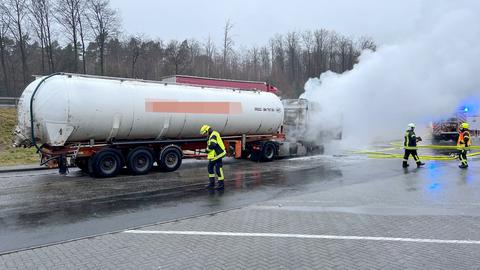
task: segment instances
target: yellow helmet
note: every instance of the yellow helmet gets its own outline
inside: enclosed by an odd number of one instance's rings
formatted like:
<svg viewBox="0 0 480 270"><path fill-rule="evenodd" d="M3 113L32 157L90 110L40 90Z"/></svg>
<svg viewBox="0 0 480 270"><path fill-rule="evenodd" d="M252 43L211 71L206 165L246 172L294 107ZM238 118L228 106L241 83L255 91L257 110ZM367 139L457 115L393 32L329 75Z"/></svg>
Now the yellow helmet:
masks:
<svg viewBox="0 0 480 270"><path fill-rule="evenodd" d="M469 129L469 124L465 122L461 124L461 128L464 129Z"/></svg>
<svg viewBox="0 0 480 270"><path fill-rule="evenodd" d="M207 134L207 133L210 128L211 127L207 125L203 125L200 130L200 134L203 135Z"/></svg>

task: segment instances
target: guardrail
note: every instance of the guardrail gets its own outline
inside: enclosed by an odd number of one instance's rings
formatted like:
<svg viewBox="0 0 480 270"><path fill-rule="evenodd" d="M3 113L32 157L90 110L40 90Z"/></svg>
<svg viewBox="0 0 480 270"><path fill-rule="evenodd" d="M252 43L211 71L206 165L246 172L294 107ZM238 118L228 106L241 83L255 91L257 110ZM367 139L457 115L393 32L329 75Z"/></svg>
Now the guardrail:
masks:
<svg viewBox="0 0 480 270"><path fill-rule="evenodd" d="M0 108L1 106L6 107L16 107L18 106L19 98L15 97L0 97Z"/></svg>

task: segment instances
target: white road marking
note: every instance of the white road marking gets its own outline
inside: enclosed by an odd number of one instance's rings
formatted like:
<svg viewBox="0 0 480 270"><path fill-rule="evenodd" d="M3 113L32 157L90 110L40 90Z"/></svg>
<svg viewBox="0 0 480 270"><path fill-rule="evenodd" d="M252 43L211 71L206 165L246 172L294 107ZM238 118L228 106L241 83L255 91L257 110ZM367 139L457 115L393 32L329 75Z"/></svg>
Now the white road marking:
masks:
<svg viewBox="0 0 480 270"><path fill-rule="evenodd" d="M222 236L245 237L260 237L283 238L317 239L342 240L354 240L377 241L402 242L425 243L450 244L473 244L480 245L480 241L474 240L451 240L433 239L411 238L378 237L358 236L321 235L295 234L258 233L249 233L227 232L190 231L161 231L139 230L128 230L123 233L140 234L152 234L175 235L183 235L206 236Z"/></svg>
<svg viewBox="0 0 480 270"><path fill-rule="evenodd" d="M350 205L353 205L353 202L349 201L331 200L272 200L272 206L276 205L280 203L301 203L305 204L312 203L326 203L324 204L333 203L342 203ZM434 203L425 205L427 207L444 206L480 206L480 203L473 203L475 202L470 203L466 202L467 203L457 202L438 202ZM397 204L401 206L399 207L406 206L410 207L425 206L423 205L413 205L410 203L403 203L396 200L382 200L380 204L373 202L372 205L377 205L381 206L387 204L385 203L392 204Z"/></svg>

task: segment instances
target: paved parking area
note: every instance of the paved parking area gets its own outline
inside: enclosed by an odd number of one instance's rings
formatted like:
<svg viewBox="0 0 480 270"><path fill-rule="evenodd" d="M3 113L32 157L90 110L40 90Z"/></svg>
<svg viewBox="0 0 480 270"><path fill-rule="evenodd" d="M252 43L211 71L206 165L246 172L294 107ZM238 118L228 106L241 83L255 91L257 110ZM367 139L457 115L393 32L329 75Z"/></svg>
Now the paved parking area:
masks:
<svg viewBox="0 0 480 270"><path fill-rule="evenodd" d="M431 163L424 169L400 170L394 161L383 161L388 170L398 170L398 174L353 184L341 185L330 189L279 198L232 210L145 227L18 252L0 256L0 268L5 269L480 269L480 181L475 165L467 171L458 171L453 163ZM216 194L218 200L224 199Z"/></svg>

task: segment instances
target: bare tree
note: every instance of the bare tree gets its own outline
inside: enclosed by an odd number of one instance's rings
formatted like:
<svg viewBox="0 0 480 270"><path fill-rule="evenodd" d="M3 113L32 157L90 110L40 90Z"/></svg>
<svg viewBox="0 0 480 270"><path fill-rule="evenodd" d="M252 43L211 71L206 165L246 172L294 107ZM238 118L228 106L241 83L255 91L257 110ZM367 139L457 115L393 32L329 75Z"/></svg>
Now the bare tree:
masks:
<svg viewBox="0 0 480 270"><path fill-rule="evenodd" d="M38 38L40 44L41 50L41 62L42 74L45 74L45 31L44 33L45 28L45 24L43 12L45 10L41 7L42 3L41 1L31 0L30 3L29 10L31 14L31 18L30 19L32 23L33 27L34 30Z"/></svg>
<svg viewBox="0 0 480 270"><path fill-rule="evenodd" d="M232 30L234 25L231 23L230 19L228 19L225 24L224 28L223 39L223 57L222 61L223 65L222 70L223 70L222 75L223 77L227 77L226 76L228 57L231 52L233 48L234 42L232 38L231 31Z"/></svg>
<svg viewBox="0 0 480 270"><path fill-rule="evenodd" d="M73 59L74 61L73 72L77 72L78 68L78 55L79 57L78 48L78 43L79 21L79 14L78 10L80 10L81 0L57 0L56 11L56 18L59 23L67 32L70 40L73 46Z"/></svg>
<svg viewBox="0 0 480 270"><path fill-rule="evenodd" d="M253 47L251 50L251 64L252 68L251 70L253 73L251 77L251 79L255 80L259 80L259 71L260 61L259 50L257 47Z"/></svg>
<svg viewBox="0 0 480 270"><path fill-rule="evenodd" d="M186 71L190 74L195 75L199 75L198 66L199 65L198 61L200 57L201 53L201 43L194 39L189 39L188 41L189 57L190 57L188 70Z"/></svg>
<svg viewBox="0 0 480 270"><path fill-rule="evenodd" d="M215 54L215 49L216 51L215 45L210 35L209 36L204 46L205 46L206 61L207 63L206 72L206 76L212 76L213 72L213 61Z"/></svg>
<svg viewBox="0 0 480 270"><path fill-rule="evenodd" d="M351 40L345 37L340 37L339 41L338 42L338 46L340 61L341 68L341 72L345 71L351 68L352 65L351 56L353 49L353 45Z"/></svg>
<svg viewBox="0 0 480 270"><path fill-rule="evenodd" d="M95 37L96 42L99 49L100 69L100 75L104 75L105 71L105 46L107 39L116 34L117 29L119 21L118 22L117 13L109 6L109 0L88 0L88 5L89 13L87 17L92 30Z"/></svg>
<svg viewBox="0 0 480 270"><path fill-rule="evenodd" d="M142 53L142 44L141 37L131 37L128 45L128 49L131 53L131 77L136 77L136 65L140 56Z"/></svg>
<svg viewBox="0 0 480 270"><path fill-rule="evenodd" d="M305 51L304 55L305 71L305 77L309 78L310 77L314 76L313 62L313 60L314 37L311 31L306 31L301 34L301 36Z"/></svg>
<svg viewBox="0 0 480 270"><path fill-rule="evenodd" d="M327 66L326 59L327 61L326 45L328 37L329 34L327 30L323 29L314 32L314 38L315 44L314 53L315 71L315 75L319 75L327 70Z"/></svg>
<svg viewBox="0 0 480 270"><path fill-rule="evenodd" d="M55 68L54 63L52 47L51 19L51 5L50 0L31 0L30 3L29 9L31 16L30 20L31 20L33 27L39 41L41 48L41 53L42 73L45 73L45 53L46 53L48 64L48 68L49 72L54 72Z"/></svg>
<svg viewBox="0 0 480 270"><path fill-rule="evenodd" d="M7 18L6 11L2 8L0 8L0 58L2 69L3 76L4 90L2 94L0 95L8 96L9 92L9 83L8 79L9 79L7 68L6 59L6 45L8 36L10 20Z"/></svg>
<svg viewBox="0 0 480 270"><path fill-rule="evenodd" d="M359 44L359 49L363 51L363 50L367 50L376 51L376 45L374 41L369 37L363 36L363 38L362 36L358 42Z"/></svg>
<svg viewBox="0 0 480 270"><path fill-rule="evenodd" d="M335 71L333 72L337 72L340 70L336 67L338 66L337 62L338 62L337 58L338 52L337 45L338 47L338 36L335 32L331 32L329 36L327 41L328 55L328 70Z"/></svg>
<svg viewBox="0 0 480 270"><path fill-rule="evenodd" d="M261 70L262 72L260 76L264 80L266 80L267 76L271 73L271 61L270 57L269 48L266 46L265 46L260 49L261 66L262 68Z"/></svg>
<svg viewBox="0 0 480 270"><path fill-rule="evenodd" d="M272 57L272 68L270 78L270 82L274 84L282 90L282 92L289 92L290 88L289 83L287 79L286 56L286 51L285 43L284 39L282 35L277 34L270 40L270 44Z"/></svg>
<svg viewBox="0 0 480 270"><path fill-rule="evenodd" d="M52 29L51 31L52 25L51 26L52 22L51 23L52 16L51 14L52 10L52 6L50 2L50 0L38 0L43 3L42 7L44 8L45 25L44 24L45 30L45 35L47 48L47 52L49 64L50 72L55 72L54 55L53 50Z"/></svg>
<svg viewBox="0 0 480 270"><path fill-rule="evenodd" d="M294 80L298 77L297 70L298 64L299 58L298 60L299 42L298 35L295 31L287 33L286 39L287 51L288 73L288 78L290 78L290 80Z"/></svg>
<svg viewBox="0 0 480 270"><path fill-rule="evenodd" d="M274 73L276 69L279 72L284 72L285 68L285 53L283 36L279 35L275 35L275 37L271 39L270 43L272 52L272 63L273 67L272 68Z"/></svg>
<svg viewBox="0 0 480 270"><path fill-rule="evenodd" d="M79 0L81 1L79 6L78 7L76 17L77 15L78 23L79 33L82 51L82 59L83 73L85 74L87 73L86 62L86 37L88 33L88 28L84 28L84 22L87 21L86 14L87 9L87 5L86 0Z"/></svg>
<svg viewBox="0 0 480 270"><path fill-rule="evenodd" d="M23 83L26 84L28 80L27 62L26 45L26 40L28 36L25 29L25 25L28 12L27 7L27 0L4 0L2 7L10 22L9 27L11 32L19 47L21 53L22 73L23 79Z"/></svg>

